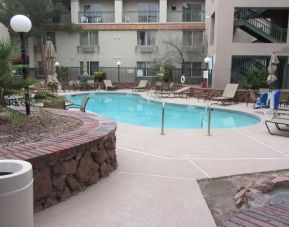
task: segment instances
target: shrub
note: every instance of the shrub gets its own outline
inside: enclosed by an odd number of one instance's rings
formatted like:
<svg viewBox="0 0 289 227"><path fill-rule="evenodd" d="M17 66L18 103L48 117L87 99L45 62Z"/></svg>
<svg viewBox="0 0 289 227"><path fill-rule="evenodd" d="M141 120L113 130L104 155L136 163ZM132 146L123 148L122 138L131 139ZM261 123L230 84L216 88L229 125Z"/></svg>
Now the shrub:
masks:
<svg viewBox="0 0 289 227"><path fill-rule="evenodd" d="M95 72L94 75L94 79L95 83L96 81L101 82L106 78L106 73L104 72Z"/></svg>
<svg viewBox="0 0 289 227"><path fill-rule="evenodd" d="M241 83L242 87L246 89L257 89L261 88L268 87L266 80L267 78L267 72L265 68L250 68L246 73L245 78Z"/></svg>
<svg viewBox="0 0 289 227"><path fill-rule="evenodd" d="M68 81L68 77L69 71L67 67L64 67L62 66L58 68L58 74L59 78L63 81Z"/></svg>

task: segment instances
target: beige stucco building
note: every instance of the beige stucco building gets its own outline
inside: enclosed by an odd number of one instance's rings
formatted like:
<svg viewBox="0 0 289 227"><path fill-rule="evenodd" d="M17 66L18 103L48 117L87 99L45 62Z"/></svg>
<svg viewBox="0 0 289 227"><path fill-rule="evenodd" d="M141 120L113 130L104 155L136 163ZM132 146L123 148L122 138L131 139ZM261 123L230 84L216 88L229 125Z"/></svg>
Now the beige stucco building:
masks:
<svg viewBox="0 0 289 227"><path fill-rule="evenodd" d="M53 30L53 25L46 35L51 37L56 46L57 58L61 66L69 67L74 70L75 75L80 77L83 73L83 62L87 62L88 68L88 74L92 75L94 71L102 70L107 72L109 78L116 80L115 70L112 69L117 67L117 62L121 63L121 77L123 81L134 81L137 76L155 77L155 72L152 68L156 62L172 62L177 68L181 68L183 64L188 77L201 77L201 69L206 51L206 40L204 35L205 27L205 0L191 0L187 1L181 0L150 0L146 1L132 0L71 0L67 7L66 11L58 18L57 24L65 24L65 22L71 22L80 26L80 31L75 32L59 31ZM41 57L37 50L35 41L30 40L30 67L41 67ZM170 43L174 44L177 47L173 47Z"/></svg>
<svg viewBox="0 0 289 227"><path fill-rule="evenodd" d="M270 55L274 52L278 55L280 63L278 66L278 86L284 88L289 88L289 82L288 60L289 52L289 38L288 34L289 22L288 12L289 8L289 0L207 0L206 11L206 17L208 37L208 56L212 58L213 65L212 68L212 81L213 87L220 88L224 88L227 83L232 82L236 82L240 83L249 67L267 68Z"/></svg>

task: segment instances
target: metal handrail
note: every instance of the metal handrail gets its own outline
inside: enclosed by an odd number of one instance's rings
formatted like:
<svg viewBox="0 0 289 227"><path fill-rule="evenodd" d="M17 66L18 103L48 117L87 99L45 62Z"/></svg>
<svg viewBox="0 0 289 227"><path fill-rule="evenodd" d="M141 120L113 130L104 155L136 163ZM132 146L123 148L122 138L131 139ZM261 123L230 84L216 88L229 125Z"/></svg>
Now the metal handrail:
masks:
<svg viewBox="0 0 289 227"><path fill-rule="evenodd" d="M168 22L204 22L205 20L205 12L202 10L170 10L167 12Z"/></svg>
<svg viewBox="0 0 289 227"><path fill-rule="evenodd" d="M235 20L237 21L241 20L242 21L249 24L260 31L266 34L279 41L284 42L286 39L287 33L287 29L283 28L268 20L262 17L260 17L260 15L249 9L238 9L235 13Z"/></svg>
<svg viewBox="0 0 289 227"><path fill-rule="evenodd" d="M123 14L123 22L130 23L148 23L159 22L159 11L152 11L146 10L148 11L124 11Z"/></svg>
<svg viewBox="0 0 289 227"><path fill-rule="evenodd" d="M112 23L115 21L114 16L115 15L114 11L93 11L91 12L78 12L79 20L80 23Z"/></svg>

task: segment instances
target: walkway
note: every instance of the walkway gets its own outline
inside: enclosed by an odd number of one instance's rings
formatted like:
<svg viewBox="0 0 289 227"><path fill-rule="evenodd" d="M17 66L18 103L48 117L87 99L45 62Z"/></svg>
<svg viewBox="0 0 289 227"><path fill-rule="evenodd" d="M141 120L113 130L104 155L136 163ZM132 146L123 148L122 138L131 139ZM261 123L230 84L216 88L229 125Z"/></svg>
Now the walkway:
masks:
<svg viewBox="0 0 289 227"><path fill-rule="evenodd" d="M109 177L99 182L82 193L75 196L64 202L39 213L35 214L35 227L95 227L136 226L141 227L152 226L156 227L185 226L207 227L216 226L197 183L197 179L227 176L237 174L287 169L289 165L289 141L287 137L270 136L263 122L258 125L235 129L212 129L212 136L207 136L206 130L165 130L165 136L160 135L160 129L148 128L122 124L118 124L117 137L117 149L119 168ZM238 110L242 109L247 112L252 112L252 105L248 107L244 104L224 107ZM170 99L175 102L182 103L195 103L205 105L202 101L198 103L195 99ZM259 112L255 113L264 120L266 116Z"/></svg>

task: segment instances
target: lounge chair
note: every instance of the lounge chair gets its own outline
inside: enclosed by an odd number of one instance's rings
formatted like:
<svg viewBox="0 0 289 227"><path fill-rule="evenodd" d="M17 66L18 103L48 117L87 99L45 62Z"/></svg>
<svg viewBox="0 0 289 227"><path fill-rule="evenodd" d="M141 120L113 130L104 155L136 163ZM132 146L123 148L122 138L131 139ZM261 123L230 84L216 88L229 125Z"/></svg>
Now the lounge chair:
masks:
<svg viewBox="0 0 289 227"><path fill-rule="evenodd" d="M171 95L174 97L179 97L183 98L186 97L190 97L191 95L190 89L193 87L190 86L185 86L187 87L183 87L179 89L172 91L161 91L160 94L162 97L171 97Z"/></svg>
<svg viewBox="0 0 289 227"><path fill-rule="evenodd" d="M65 106L65 109L75 108L79 108L81 110L79 111L86 112L85 109L86 109L86 105L89 99L89 97L85 96L84 96L80 105L76 104L72 104L68 105Z"/></svg>
<svg viewBox="0 0 289 227"><path fill-rule="evenodd" d="M117 86L113 86L112 81L110 80L103 80L104 85L106 90L113 89L117 89L118 87Z"/></svg>
<svg viewBox="0 0 289 227"><path fill-rule="evenodd" d="M289 118L283 118L275 117L270 120L266 120L265 123L266 126L270 134L272 135L289 136L289 133L288 134L282 133L284 134L280 133L274 133L270 130L269 125L270 124L274 124L277 130L282 131L284 131L289 132L289 122ZM287 128L282 127L282 128L279 126L284 126Z"/></svg>
<svg viewBox="0 0 289 227"><path fill-rule="evenodd" d="M149 84L150 83L146 80L140 80L138 86L134 87L133 89L134 91L145 90L148 88Z"/></svg>
<svg viewBox="0 0 289 227"><path fill-rule="evenodd" d="M213 97L212 100L214 101L221 102L224 106L225 102L227 102L232 101L235 95L238 88L239 84L227 84L223 92L222 96L218 97Z"/></svg>

